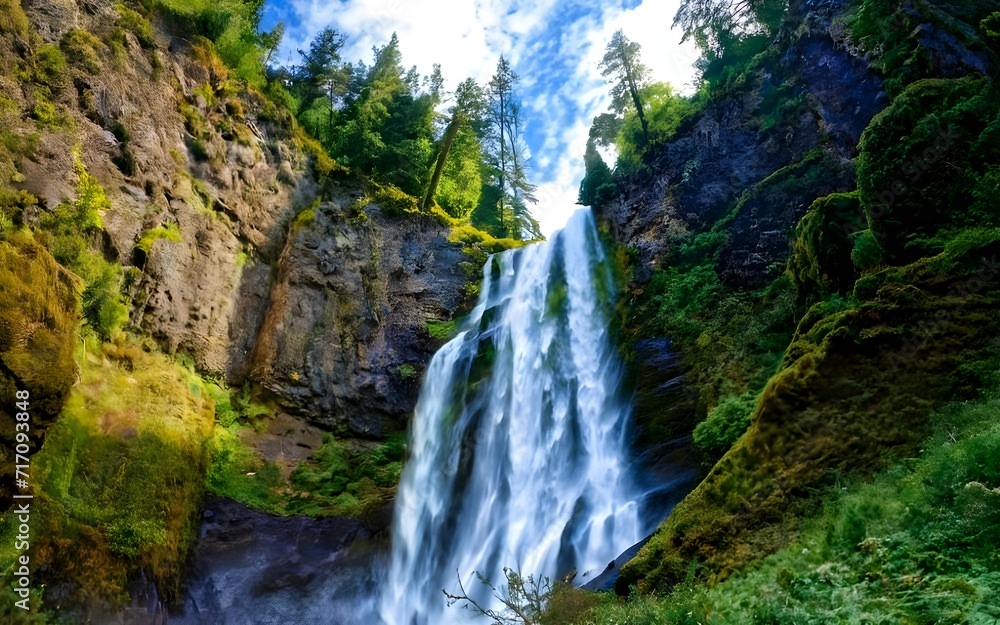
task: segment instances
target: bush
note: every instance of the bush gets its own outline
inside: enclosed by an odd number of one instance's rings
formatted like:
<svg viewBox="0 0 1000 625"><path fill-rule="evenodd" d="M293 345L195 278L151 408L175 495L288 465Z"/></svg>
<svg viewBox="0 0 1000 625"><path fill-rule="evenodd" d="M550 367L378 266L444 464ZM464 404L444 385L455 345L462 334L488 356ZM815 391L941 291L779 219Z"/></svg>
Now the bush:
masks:
<svg viewBox="0 0 1000 625"><path fill-rule="evenodd" d="M121 27L133 33L141 45L146 48L153 48L155 44L155 38L152 26L148 19L137 12L120 3L114 5L119 16L118 22Z"/></svg>
<svg viewBox="0 0 1000 625"><path fill-rule="evenodd" d="M58 91L68 85L68 65L59 47L55 44L42 44L37 49L32 59L33 69L33 80L37 83Z"/></svg>
<svg viewBox="0 0 1000 625"><path fill-rule="evenodd" d="M705 420L697 425L693 432L694 443L697 447L712 458L720 457L739 439L748 427L757 402L757 393L747 393L741 396L726 396L709 413Z"/></svg>
<svg viewBox="0 0 1000 625"><path fill-rule="evenodd" d="M98 51L104 47L103 43L95 36L85 30L69 30L60 41L60 48L64 54L69 64L78 67L91 74L97 74L102 70L102 64Z"/></svg>
<svg viewBox="0 0 1000 625"><path fill-rule="evenodd" d="M84 316L91 328L104 339L114 339L129 320L129 301L122 293L123 272L121 266L117 263L106 261L100 254L87 250L78 256L71 267L86 283L82 298Z"/></svg>

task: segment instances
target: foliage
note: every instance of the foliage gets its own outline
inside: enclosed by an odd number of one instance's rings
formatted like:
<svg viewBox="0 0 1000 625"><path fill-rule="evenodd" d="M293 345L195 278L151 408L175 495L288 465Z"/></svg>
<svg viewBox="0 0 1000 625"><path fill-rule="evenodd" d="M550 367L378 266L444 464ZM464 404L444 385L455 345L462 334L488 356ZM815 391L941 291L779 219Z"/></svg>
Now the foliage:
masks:
<svg viewBox="0 0 1000 625"><path fill-rule="evenodd" d="M388 215L400 217L409 214L420 214L420 202L417 198L406 193L397 187L390 185L376 185L371 199Z"/></svg>
<svg viewBox="0 0 1000 625"><path fill-rule="evenodd" d="M175 32L187 34L191 38L198 36L204 37L211 42L225 66L233 71L235 77L253 88L260 90L267 84L265 61L277 45L273 33L259 32L263 11L263 2L259 0L244 2L240 0L143 0L144 7L164 17ZM276 30L283 31L283 26L278 26Z"/></svg>
<svg viewBox="0 0 1000 625"><path fill-rule="evenodd" d="M488 618L497 625L535 625L539 623L549 600L553 594L554 586L551 580L546 577L536 578L532 575L524 576L519 572L504 566L503 573L506 581L498 587L480 573L476 573L479 582L490 589L492 596L502 607L498 609L489 607L489 603L484 604L469 595L464 587L460 575L458 578L459 594L451 594L445 588L443 591L447 598L449 608L455 605L470 609L474 614Z"/></svg>
<svg viewBox="0 0 1000 625"><path fill-rule="evenodd" d="M1000 162L996 139L1000 136L1000 103L993 82L971 78L922 80L910 86L874 119L862 137L858 162L858 184L871 231L889 263L902 264L939 251L933 240L941 230L997 225L997 214L993 205L976 203L976 195L994 184L990 167ZM964 210L955 210L955 206L969 207Z"/></svg>
<svg viewBox="0 0 1000 625"><path fill-rule="evenodd" d="M106 47L95 35L83 30L75 29L67 31L60 41L60 47L69 65L77 67L91 74L98 74L102 68L102 63L98 51Z"/></svg>
<svg viewBox="0 0 1000 625"><path fill-rule="evenodd" d="M996 4L988 0L975 0L967 2L951 2L944 0L932 0L915 4L904 11L899 2L887 2L875 0L858 0L856 9L848 21L852 41L872 57L872 63L886 75L885 87L894 97L915 81L941 75L940 58L928 47L922 45L918 33L929 24L955 38L970 49L977 50L986 47L975 32L977 26L989 41L989 23L985 22L996 9Z"/></svg>
<svg viewBox="0 0 1000 625"><path fill-rule="evenodd" d="M572 623L591 625L662 623L694 623L717 625L765 622L817 624L831 622L864 623L987 622L1000 618L996 600L1000 593L1000 565L993 547L1000 538L1000 430L993 417L1000 408L995 360L978 363L993 373L985 394L976 400L945 406L933 416L934 432L924 443L922 455L897 465L869 482L857 480L825 493L826 504L817 518L810 520L792 545L714 586L685 582L663 597L633 597L623 603L607 595L600 606Z"/></svg>
<svg viewBox="0 0 1000 625"><path fill-rule="evenodd" d="M600 207L615 196L617 190L612 180L612 172L597 149L595 140L591 137L588 141L584 157L585 174L580 186L578 197L578 203L585 206Z"/></svg>
<svg viewBox="0 0 1000 625"><path fill-rule="evenodd" d="M856 276L856 268L852 256L854 251L853 230L862 213L858 193L830 195L815 201L796 227L792 252L788 268L795 281L797 291L800 302L822 300L832 294L846 295L853 287Z"/></svg>
<svg viewBox="0 0 1000 625"><path fill-rule="evenodd" d="M30 23L22 8L19 0L0 0L0 33L7 35L20 37L25 40L29 35L30 27Z"/></svg>
<svg viewBox="0 0 1000 625"><path fill-rule="evenodd" d="M755 393L747 393L741 396L726 396L710 411L705 419L694 428L693 435L695 445L712 458L719 458L730 448L746 430L750 423L750 419L756 405L757 397Z"/></svg>
<svg viewBox="0 0 1000 625"><path fill-rule="evenodd" d="M628 175L637 171L644 162L644 155L671 140L680 124L693 110L690 101L680 95L667 83L653 83L641 88L640 93L647 110L645 118L645 128L633 110L629 110L624 114L615 143L618 154L616 167L621 175Z"/></svg>
<svg viewBox="0 0 1000 625"><path fill-rule="evenodd" d="M506 58L500 56L497 68L486 89L487 101L487 125L484 140L486 164L494 194L483 194L482 199L490 198L488 202L481 202L480 207L493 214L492 223L482 222L475 224L498 236L506 236L516 239L541 239L538 225L526 205L538 202L533 193L537 188L527 180L527 147L523 138L522 104L516 90L520 79Z"/></svg>
<svg viewBox="0 0 1000 625"><path fill-rule="evenodd" d="M110 203L104 190L95 178L88 172L77 154L74 159L77 175L76 198L70 203L63 202L39 221L50 251L56 260L82 278L85 285L83 293L83 310L85 318L92 329L105 338L113 338L128 321L128 302L121 293L122 269L118 263L106 260L100 252L91 248L91 238L103 228L103 212L110 208Z"/></svg>
<svg viewBox="0 0 1000 625"><path fill-rule="evenodd" d="M683 29L685 39L694 39L705 55L718 57L741 40L762 33L773 34L777 29L786 7L786 2L778 0L683 0L673 21L673 26Z"/></svg>
<svg viewBox="0 0 1000 625"><path fill-rule="evenodd" d="M58 265L45 249L25 229L12 229L0 235L0 366L0 457L12 460L15 437L15 390L26 389L31 393L32 420L36 431L41 431L53 422L61 410L66 395L76 378L76 364L73 357L79 318L79 293L82 287L73 275ZM0 484L0 497L6 498L11 494L14 474L6 473Z"/></svg>
<svg viewBox="0 0 1000 625"><path fill-rule="evenodd" d="M611 96L611 110L620 115L625 113L631 104L631 110L638 119L642 135L639 145L645 146L650 139L645 112L645 98L642 92L646 87L649 71L640 61L640 45L627 39L622 30L618 30L613 35L606 48L606 52L599 65L602 75L612 83Z"/></svg>
<svg viewBox="0 0 1000 625"><path fill-rule="evenodd" d="M961 296L963 285L983 273L983 258L990 258L999 243L997 228L954 239L939 256L902 268L884 269L866 276L867 286L856 285L854 297L868 301L848 301L835 297L812 306L802 317L777 373L765 386L749 430L684 501L634 559L622 568L621 587L638 581L641 589L666 588L681 580L686 563L696 558L713 574L724 576L755 561L755 554L770 553L784 547L810 508L809 493L832 482L836 476L884 468L896 457L909 453L926 431L927 418L933 408L951 396L952 374L962 362L975 360L996 336L997 324L990 312L1000 297L996 284L982 282L974 296Z"/></svg>
<svg viewBox="0 0 1000 625"><path fill-rule="evenodd" d="M138 12L121 3L116 3L115 8L119 16L118 22L121 27L133 33L141 45L146 48L152 48L155 44L155 39L152 26L148 19Z"/></svg>
<svg viewBox="0 0 1000 625"><path fill-rule="evenodd" d="M73 583L72 602L83 605L95 601L118 606L127 599L127 580L143 568L168 600L177 600L181 582L180 572L196 533L204 467L203 443L212 426L213 405L200 380L157 351L125 339L103 345L91 335L79 347L80 378L67 401L61 417L33 459L38 526L32 543L33 563L53 581ZM4 568L10 562L12 541L5 540L0 559ZM15 528L5 519L0 534L7 536Z"/></svg>
<svg viewBox="0 0 1000 625"><path fill-rule="evenodd" d="M67 86L68 64L59 46L55 44L42 44L37 49L32 59L33 66L32 77L35 82L41 85L57 91Z"/></svg>
<svg viewBox="0 0 1000 625"><path fill-rule="evenodd" d="M266 512L283 515L337 516L362 517L377 513L390 501L401 472L406 439L398 434L379 444L343 441L327 433L322 445L308 460L297 465L286 480L276 465L263 461L241 441L238 426L216 427L211 443L211 464L208 470L206 485L210 493L230 498Z"/></svg>

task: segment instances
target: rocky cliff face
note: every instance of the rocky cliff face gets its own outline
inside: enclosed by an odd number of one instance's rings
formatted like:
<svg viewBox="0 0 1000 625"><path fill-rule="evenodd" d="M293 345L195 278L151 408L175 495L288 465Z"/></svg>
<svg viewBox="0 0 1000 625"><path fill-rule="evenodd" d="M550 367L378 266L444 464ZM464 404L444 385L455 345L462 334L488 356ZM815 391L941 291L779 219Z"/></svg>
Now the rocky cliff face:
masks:
<svg viewBox="0 0 1000 625"><path fill-rule="evenodd" d="M635 184L601 210L617 240L641 252L640 278L648 275L648 268L660 262L671 241L679 235L709 226L731 212L726 231L729 238L718 267L720 275L731 284L758 284L770 277L769 268L788 254L788 234L815 198L853 188L853 158L862 130L887 101L879 74L845 42L842 23L833 19L844 2L798 3L787 20L798 30L781 34L783 54L773 58L751 87L714 102L681 129L676 138L664 147L652 165L652 179ZM821 184L788 185L788 178L820 178ZM786 170L800 164L800 172Z"/></svg>
<svg viewBox="0 0 1000 625"><path fill-rule="evenodd" d="M865 57L845 29L846 10L857 4L837 0L791 2L784 27L760 64L712 96L711 103L653 155L648 179L635 181L600 211L617 241L636 250L631 319L675 313L643 302L643 291L683 309L670 329L686 340L681 350L685 374L701 373L701 400L713 428L723 419L718 396L749 390L746 416L706 477L622 570L616 589L667 589L683 580L694 561L715 581L789 544L835 475L877 471L896 453L906 458L926 433L928 414L962 387L960 370L990 354L998 328L986 311L995 306L995 234L963 233L969 220L986 229L992 217L976 217L971 202L947 185L958 178L982 185L991 156L963 165L992 121L994 108L962 118L946 116L957 102L907 104L924 91L987 84L994 57L976 31L982 17L969 7L929 2L903 2L898 24L880 14L873 18L892 59ZM910 174L912 206L946 205L937 221L913 211L898 217L892 239L877 228L884 207L873 202L905 174ZM926 162L934 144L919 132L938 135L945 124L963 138L938 167ZM747 385L741 378L754 350L775 354L776 362L761 369L763 383ZM792 243L823 287L811 288L787 264ZM892 258L893 246L904 249L929 231L940 238L919 250ZM657 369L655 357L635 350L640 369ZM908 147L906 154L887 164L886 145ZM662 332L663 322L639 318L636 325ZM762 318L791 338L759 331ZM650 394L649 375L638 379L640 398ZM743 331L753 338L744 344L737 340ZM876 160L881 178L871 175ZM787 307L773 304L786 296Z"/></svg>
<svg viewBox="0 0 1000 625"><path fill-rule="evenodd" d="M357 198L341 197L303 213L293 226L277 265L277 274L264 321L255 346L250 371L252 379L276 395L282 405L336 432L374 438L403 429L416 400L421 374L437 344L428 334L426 321L449 318L464 300L465 274L460 265L463 256L461 246L447 241L448 229L429 217L388 217L376 205L357 206Z"/></svg>
<svg viewBox="0 0 1000 625"><path fill-rule="evenodd" d="M132 304L130 326L155 338L166 351L190 353L201 371L226 377L231 384L260 383L287 409L324 425L374 437L402 427L414 404L419 375L435 346L423 329L427 318L449 319L462 300L461 248L446 242L447 229L428 219L388 219L374 206L347 219L348 194L309 213L316 217L301 227L290 228L295 216L322 197L311 166L309 139L259 94L233 92L225 69L197 47L158 31L156 43L139 41L133 32L125 32L124 56L114 59L96 42L94 67L68 69L73 79L53 90L57 106L69 119L61 129L42 130L35 156L22 160L23 188L40 199L28 216L36 220L75 195L76 174L70 152L79 145L81 162L105 190L111 205L104 215L104 254L124 265ZM114 3L35 0L22 5L39 42L57 45L76 29L106 37L119 19ZM31 94L12 90L29 106Z"/></svg>

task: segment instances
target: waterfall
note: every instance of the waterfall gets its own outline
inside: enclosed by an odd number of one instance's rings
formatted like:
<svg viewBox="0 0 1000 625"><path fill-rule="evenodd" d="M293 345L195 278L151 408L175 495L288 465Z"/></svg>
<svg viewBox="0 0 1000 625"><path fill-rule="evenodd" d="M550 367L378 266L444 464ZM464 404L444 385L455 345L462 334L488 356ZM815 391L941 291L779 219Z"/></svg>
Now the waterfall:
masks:
<svg viewBox="0 0 1000 625"><path fill-rule="evenodd" d="M609 335L614 292L613 276L589 210L581 210L549 241L493 256L486 264L478 304L462 325L462 331L435 355L428 368L411 433L410 459L404 470L396 500L391 567L381 600L380 615L390 625L446 625L470 621L470 611L448 606L442 588L457 593L459 574L467 592L486 605L492 593L477 580L476 572L502 585L504 567L555 580L576 568L579 583L586 582L642 537L637 501L639 496L627 463L629 401L619 393L623 367Z"/></svg>

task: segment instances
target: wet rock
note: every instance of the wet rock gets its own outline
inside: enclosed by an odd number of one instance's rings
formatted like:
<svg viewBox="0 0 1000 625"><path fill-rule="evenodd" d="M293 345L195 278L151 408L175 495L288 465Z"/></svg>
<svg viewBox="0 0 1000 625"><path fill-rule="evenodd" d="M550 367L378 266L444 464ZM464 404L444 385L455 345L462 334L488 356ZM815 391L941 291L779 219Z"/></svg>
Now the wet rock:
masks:
<svg viewBox="0 0 1000 625"><path fill-rule="evenodd" d="M374 597L387 553L387 543L371 539L374 532L385 528L373 528L358 520L335 518L278 517L257 512L229 500L215 499L208 502L194 554L186 597L182 606L173 610L168 621L172 625L267 625L293 622L299 625L343 625L373 621Z"/></svg>
<svg viewBox="0 0 1000 625"><path fill-rule="evenodd" d="M252 355L251 379L273 393L283 408L304 416L327 429L373 439L403 429L419 392L419 374L437 347L426 332L426 320L448 318L463 303L465 275L459 264L463 259L461 248L447 240L448 229L429 217L387 217L374 205L368 207L366 217L348 215L349 197L318 206L311 222L293 228L277 266L277 280L270 293L270 304Z"/></svg>

